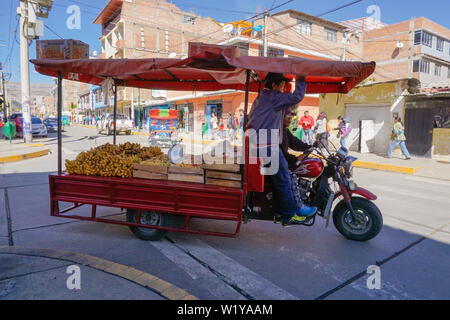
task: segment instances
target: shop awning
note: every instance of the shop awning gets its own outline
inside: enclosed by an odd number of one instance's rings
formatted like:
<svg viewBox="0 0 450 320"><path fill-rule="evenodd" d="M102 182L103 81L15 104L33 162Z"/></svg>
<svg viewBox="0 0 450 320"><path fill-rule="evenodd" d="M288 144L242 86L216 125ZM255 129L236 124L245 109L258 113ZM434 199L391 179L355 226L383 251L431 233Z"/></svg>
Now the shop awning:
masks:
<svg viewBox="0 0 450 320"><path fill-rule="evenodd" d="M312 60L299 58L288 58L245 56L239 56L239 50L233 46L223 46L198 43L190 43L188 58L184 59L89 59L67 60L43 59L31 60L37 72L49 76L58 77L58 71L62 72L65 79L100 85L102 81L109 77L114 78L118 85L141 88L189 91L211 91L228 89L245 90L246 70L253 71L250 83L250 91L258 93L259 87L258 79L264 79L268 72L307 76L307 93L347 93L359 83L371 75L377 67L375 63Z"/></svg>

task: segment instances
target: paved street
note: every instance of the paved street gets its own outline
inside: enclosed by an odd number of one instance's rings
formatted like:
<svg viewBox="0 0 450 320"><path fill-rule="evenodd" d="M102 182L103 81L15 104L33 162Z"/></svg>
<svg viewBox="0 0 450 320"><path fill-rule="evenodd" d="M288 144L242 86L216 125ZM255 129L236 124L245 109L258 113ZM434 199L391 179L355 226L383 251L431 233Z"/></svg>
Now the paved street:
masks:
<svg viewBox="0 0 450 320"><path fill-rule="evenodd" d="M450 181L364 169L355 169L354 176L357 183L378 195L377 203L383 215L385 226L377 238L365 243L352 242L342 237L332 224L326 230L324 221L320 220L311 228L302 227L284 228L269 222L252 221L242 226L240 236L235 239L169 233L166 238L158 242L148 242L137 239L127 227L105 224L67 220L50 216L48 181L48 174L57 170L56 138L55 134L39 141L50 147L52 153L43 157L0 165L0 246L61 250L89 255L134 268L163 280L200 299L450 299ZM120 277L111 278L107 273L81 265L81 290L69 291L66 287L66 267L72 264L63 259L47 259L43 253L33 257L28 254L8 254L0 252L0 299L92 299L96 298L127 299L161 299L153 290ZM112 141L112 137L100 136L92 129L68 126L63 143L64 159L73 159L81 151ZM376 264L381 267L381 289L369 290L366 283L369 276L366 272L368 267ZM222 222L202 220L194 223L213 229L229 228ZM117 139L118 143L129 141L146 144L146 136L121 136ZM119 209L99 208L100 215L117 215L117 219L124 218ZM23 268L13 273L7 270L16 264ZM39 279L40 291L34 291L35 279ZM81 207L78 212L86 214L90 208ZM14 255L21 261L11 261Z"/></svg>

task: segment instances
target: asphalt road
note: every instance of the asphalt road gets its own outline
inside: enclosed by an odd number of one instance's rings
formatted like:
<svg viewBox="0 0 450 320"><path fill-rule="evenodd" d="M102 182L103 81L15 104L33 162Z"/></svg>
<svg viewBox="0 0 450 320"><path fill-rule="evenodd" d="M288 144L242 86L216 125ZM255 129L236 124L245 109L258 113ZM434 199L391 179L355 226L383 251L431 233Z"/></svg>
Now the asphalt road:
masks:
<svg viewBox="0 0 450 320"><path fill-rule="evenodd" d="M187 291L200 299L389 299L450 299L450 181L439 180L364 169L354 169L355 182L378 195L379 199L375 202L383 214L384 226L379 236L369 242L361 243L345 240L331 224L326 230L324 221L320 220L312 228L300 227L284 228L269 222L252 221L242 226L240 236L234 239L169 233L161 242L148 242L136 239L127 227L69 220L50 216L47 174L57 169L55 136L40 140L50 146L53 153L47 156L14 163L0 165L0 246L11 244L18 246L67 250L88 254L129 266L150 273ZM73 159L79 152L112 140L112 137L98 136L93 129L69 128L64 134L63 150L65 159ZM371 274L367 273L369 266L380 265L380 289L369 289L367 283ZM215 229L231 228L226 223L214 221L196 221L195 225ZM118 136L118 142L130 141L146 144L146 136ZM120 215L120 210L101 207L100 212L105 215ZM81 207L80 212L87 213L89 209ZM133 292L127 292L127 298L133 298ZM136 291L135 298L141 297L141 292ZM99 273L97 281L103 281Z"/></svg>

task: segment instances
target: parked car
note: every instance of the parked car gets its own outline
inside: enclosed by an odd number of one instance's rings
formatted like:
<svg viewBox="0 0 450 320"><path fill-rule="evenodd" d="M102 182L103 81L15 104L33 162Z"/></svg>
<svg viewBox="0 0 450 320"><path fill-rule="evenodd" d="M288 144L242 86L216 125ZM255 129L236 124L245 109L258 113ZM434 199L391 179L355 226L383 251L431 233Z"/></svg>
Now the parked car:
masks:
<svg viewBox="0 0 450 320"><path fill-rule="evenodd" d="M98 133L102 133L104 131L109 135L113 134L114 126L114 114L106 114L101 117L97 123L97 129ZM124 114L119 114L119 112L116 116L116 133L124 132L128 135L130 135L133 127L133 122Z"/></svg>
<svg viewBox="0 0 450 320"><path fill-rule="evenodd" d="M47 127L46 126L39 117L33 117L31 118L32 130L32 135L35 136L47 137L48 135Z"/></svg>
<svg viewBox="0 0 450 320"><path fill-rule="evenodd" d="M57 132L58 128L58 119L55 117L46 117L43 122L47 128L47 131L50 132Z"/></svg>

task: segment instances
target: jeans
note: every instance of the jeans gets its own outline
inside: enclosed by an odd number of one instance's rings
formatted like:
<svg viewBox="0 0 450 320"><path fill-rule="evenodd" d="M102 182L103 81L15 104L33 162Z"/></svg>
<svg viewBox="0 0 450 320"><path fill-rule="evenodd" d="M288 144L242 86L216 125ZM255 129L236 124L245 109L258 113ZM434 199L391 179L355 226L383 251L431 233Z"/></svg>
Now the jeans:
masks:
<svg viewBox="0 0 450 320"><path fill-rule="evenodd" d="M326 132L324 133L320 133L316 134L316 141L321 141L320 148L322 148L328 149L328 133Z"/></svg>
<svg viewBox="0 0 450 320"><path fill-rule="evenodd" d="M288 167L288 163L281 149L275 147L274 151L279 153L279 167L278 171L275 175L271 175L270 178L272 183L273 203L274 212L277 212L286 218L289 218L295 215L297 211L297 204L294 198L291 181L290 171ZM267 152L267 156L270 157L272 151L270 147L269 147Z"/></svg>
<svg viewBox="0 0 450 320"><path fill-rule="evenodd" d="M406 145L405 141L397 140L393 140L390 145L387 155L388 158L391 158L392 154L392 152L399 144L402 151L402 152L406 158L410 158L410 155L406 147Z"/></svg>
<svg viewBox="0 0 450 320"><path fill-rule="evenodd" d="M347 149L346 143L346 139L348 138L348 136L346 137L341 137L340 142L341 147Z"/></svg>
<svg viewBox="0 0 450 320"><path fill-rule="evenodd" d="M303 142L308 144L311 145L313 144L313 130L311 129L307 129L303 131Z"/></svg>

